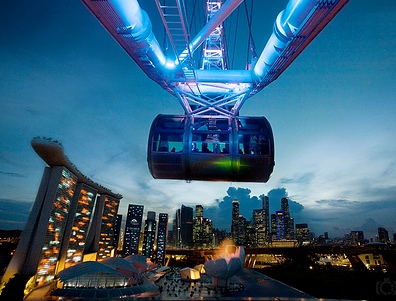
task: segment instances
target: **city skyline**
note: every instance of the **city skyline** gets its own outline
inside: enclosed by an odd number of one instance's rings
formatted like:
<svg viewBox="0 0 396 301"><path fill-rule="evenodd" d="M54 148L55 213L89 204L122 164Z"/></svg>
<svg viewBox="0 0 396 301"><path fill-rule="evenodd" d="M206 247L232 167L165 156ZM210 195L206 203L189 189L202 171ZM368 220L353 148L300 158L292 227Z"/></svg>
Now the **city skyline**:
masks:
<svg viewBox="0 0 396 301"><path fill-rule="evenodd" d="M295 208L295 223L307 223L316 235L327 231L332 236L338 236L356 229L374 233L379 225L391 232L396 231L396 222L392 214L396 210L394 156L396 148L394 111L396 95L393 82L396 68L396 62L393 55L396 41L394 28L396 5L393 0L367 1L351 1L279 79L248 101L241 110L242 115L265 115L272 125L275 141L275 169L269 183L220 183L153 180L149 174L146 161L147 138L151 122L160 113L182 113L178 102L148 78L94 19L79 0L68 5L41 0L36 3L7 3L1 12L0 35L5 46L0 49L1 126L0 163L0 228L22 229L37 192L44 164L30 147L30 140L37 135L59 139L73 162L90 178L123 195L119 212L125 212L129 203L141 203L152 210L172 214L182 205L203 204L207 217L215 216L214 225L223 223L232 198L240 196L241 210L260 207L258 199L260 195L278 194L289 198ZM286 1L265 1L269 9L263 9L264 3L256 3L253 32L258 48L266 41L277 13L283 8ZM150 15L156 12L148 1L142 5ZM270 201L270 208L279 208L277 201ZM14 16L18 16L26 22L14 22Z"/></svg>

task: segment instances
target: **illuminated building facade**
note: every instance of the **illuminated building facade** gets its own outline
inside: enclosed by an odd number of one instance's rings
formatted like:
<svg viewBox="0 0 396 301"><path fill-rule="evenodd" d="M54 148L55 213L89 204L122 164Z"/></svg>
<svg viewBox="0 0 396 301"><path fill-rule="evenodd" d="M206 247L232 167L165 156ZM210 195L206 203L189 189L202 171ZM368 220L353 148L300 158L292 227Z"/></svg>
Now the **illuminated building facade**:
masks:
<svg viewBox="0 0 396 301"><path fill-rule="evenodd" d="M196 205L196 210L193 227L193 242L195 248L207 248L213 246L213 225L211 220L203 217L203 205Z"/></svg>
<svg viewBox="0 0 396 301"><path fill-rule="evenodd" d="M114 227L114 232L113 247L116 251L118 249L120 237L121 232L122 216L121 214L118 214L116 218L116 219Z"/></svg>
<svg viewBox="0 0 396 301"><path fill-rule="evenodd" d="M103 208L100 228L99 241L99 249L97 253L97 260L100 261L106 258L114 256L114 251L113 242L115 229L114 226L116 221L119 202L119 199L110 195L101 195L99 198L99 202L104 204Z"/></svg>
<svg viewBox="0 0 396 301"><path fill-rule="evenodd" d="M154 247L156 235L156 213L152 211L148 211L147 215L147 219L145 220L144 233L142 252L142 255L146 257L147 258L155 259Z"/></svg>
<svg viewBox="0 0 396 301"><path fill-rule="evenodd" d="M291 218L289 208L289 198L282 198L281 201L281 210L283 211L284 215L284 237L281 237L289 240L295 239L294 238L294 220L295 219Z"/></svg>
<svg viewBox="0 0 396 301"><path fill-rule="evenodd" d="M60 267L60 270L67 268L75 264L83 261L86 240L94 206L97 195L97 190L83 183L78 183L73 197L78 201L73 200L68 217L68 224L73 225L70 227L66 227L64 238L69 240L69 244L64 244L64 248L62 250L59 262L60 264L64 263L64 267Z"/></svg>
<svg viewBox="0 0 396 301"><path fill-rule="evenodd" d="M364 232L360 230L354 230L350 232L350 244L354 246L356 246L362 244L364 241Z"/></svg>
<svg viewBox="0 0 396 301"><path fill-rule="evenodd" d="M252 223L253 227L255 230L255 236L253 240L250 240L252 245L255 246L263 246L266 244L268 236L266 232L265 223L265 217L264 210L262 209L256 209L254 210L253 211L253 216Z"/></svg>
<svg viewBox="0 0 396 301"><path fill-rule="evenodd" d="M6 282L16 274L23 275L34 275L34 283L44 283L50 281L63 269L82 261L90 252L95 258L100 249L100 242L109 242L112 247L113 227L119 203L122 196L114 193L84 176L68 159L64 154L62 145L58 142L51 139L38 137L33 139L31 143L34 150L50 166L45 168L37 195L16 251L1 281Z"/></svg>
<svg viewBox="0 0 396 301"><path fill-rule="evenodd" d="M37 280L35 281L41 282L47 278L55 275L58 261L63 245L63 239L72 202L76 186L77 178L70 171L63 167L56 167L52 170L46 167L47 172L51 173L49 183L57 183L56 191L54 198L51 196L44 201L50 210L46 212L42 211L42 218L49 215L47 222L47 230L40 233L45 232L45 236L40 236L34 243L38 245L32 247L35 249L42 245L39 256L37 257L39 260L37 268ZM46 192L48 193L51 187L47 187ZM34 252L39 250L33 250ZM39 230L44 230L43 228Z"/></svg>
<svg viewBox="0 0 396 301"><path fill-rule="evenodd" d="M310 240L310 235L309 231L308 224L304 223L300 224L296 224L296 239L300 242L309 242Z"/></svg>
<svg viewBox="0 0 396 301"><path fill-rule="evenodd" d="M284 239L285 237L285 215L283 210L277 210L275 216L275 226L276 240Z"/></svg>
<svg viewBox="0 0 396 301"><path fill-rule="evenodd" d="M123 256L128 256L134 254L138 254L140 241L140 231L141 233L143 214L144 206L142 205L129 204L125 229L123 248Z"/></svg>
<svg viewBox="0 0 396 301"><path fill-rule="evenodd" d="M238 218L237 231L237 239L235 243L238 246L242 246L246 245L246 231L247 225L246 218L241 215L240 214Z"/></svg>
<svg viewBox="0 0 396 301"><path fill-rule="evenodd" d="M203 218L203 206L201 205L196 205L196 219L200 219Z"/></svg>
<svg viewBox="0 0 396 301"><path fill-rule="evenodd" d="M262 226L258 234L258 242L259 246L261 246L267 244L270 240L270 222L269 215L270 217L269 210L269 197L267 196L263 196L262 201L262 218L263 218L262 222Z"/></svg>
<svg viewBox="0 0 396 301"><path fill-rule="evenodd" d="M181 209L177 209L175 218L173 222L173 233L174 247L179 248L181 247Z"/></svg>
<svg viewBox="0 0 396 301"><path fill-rule="evenodd" d="M180 220L181 226L180 230L181 246L184 248L191 248L193 245L193 208L188 206L182 205L180 213Z"/></svg>
<svg viewBox="0 0 396 301"><path fill-rule="evenodd" d="M237 200L233 200L232 205L232 212L231 231L231 236L234 242L236 242L238 239L238 228L239 218L239 201Z"/></svg>
<svg viewBox="0 0 396 301"><path fill-rule="evenodd" d="M378 227L378 240L385 243L390 243L389 235L387 230L386 229L382 227Z"/></svg>
<svg viewBox="0 0 396 301"><path fill-rule="evenodd" d="M156 258L156 262L162 265L165 265L166 246L167 242L168 226L168 214L164 213L159 213L158 226L156 254L157 254Z"/></svg>

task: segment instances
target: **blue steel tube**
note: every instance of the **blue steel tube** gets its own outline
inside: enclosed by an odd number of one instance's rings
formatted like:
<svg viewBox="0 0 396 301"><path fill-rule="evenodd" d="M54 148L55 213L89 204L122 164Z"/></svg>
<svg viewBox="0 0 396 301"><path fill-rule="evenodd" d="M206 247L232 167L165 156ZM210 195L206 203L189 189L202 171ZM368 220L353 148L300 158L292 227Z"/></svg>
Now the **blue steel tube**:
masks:
<svg viewBox="0 0 396 301"><path fill-rule="evenodd" d="M137 46L142 50L141 52L147 55L152 63L163 76L169 72L166 67L167 59L162 50L152 30L152 24L146 12L142 10L137 0L109 0L108 2L110 3L125 26L125 27L129 29L131 34L138 45Z"/></svg>
<svg viewBox="0 0 396 301"><path fill-rule="evenodd" d="M273 32L259 58L253 70L255 76L259 77L259 82L263 78L290 41L314 7L318 4L319 0L290 0L284 10L280 12L275 22Z"/></svg>
<svg viewBox="0 0 396 301"><path fill-rule="evenodd" d="M194 52L205 40L214 30L220 24L244 1L242 0L229 0L225 2L217 12L209 21L199 32L196 36L190 43L189 47L191 52Z"/></svg>

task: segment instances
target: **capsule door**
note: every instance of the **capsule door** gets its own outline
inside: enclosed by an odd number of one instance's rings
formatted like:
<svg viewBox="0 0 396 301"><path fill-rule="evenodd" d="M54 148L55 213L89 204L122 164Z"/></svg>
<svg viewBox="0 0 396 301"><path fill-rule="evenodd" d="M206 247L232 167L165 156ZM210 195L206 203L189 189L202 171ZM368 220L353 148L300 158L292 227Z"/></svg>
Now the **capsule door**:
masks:
<svg viewBox="0 0 396 301"><path fill-rule="evenodd" d="M231 122L229 118L219 118L215 119L194 117L190 119L189 130L189 145L191 146L188 151L186 164L187 166L187 177L192 180L223 181L232 181L233 177L233 164L231 151L230 147L232 134Z"/></svg>
<svg viewBox="0 0 396 301"><path fill-rule="evenodd" d="M237 164L237 177L243 181L250 182L267 182L271 176L274 166L274 147L272 130L269 123L265 117L239 117L236 119L235 130L236 128L235 144L237 148L235 155Z"/></svg>

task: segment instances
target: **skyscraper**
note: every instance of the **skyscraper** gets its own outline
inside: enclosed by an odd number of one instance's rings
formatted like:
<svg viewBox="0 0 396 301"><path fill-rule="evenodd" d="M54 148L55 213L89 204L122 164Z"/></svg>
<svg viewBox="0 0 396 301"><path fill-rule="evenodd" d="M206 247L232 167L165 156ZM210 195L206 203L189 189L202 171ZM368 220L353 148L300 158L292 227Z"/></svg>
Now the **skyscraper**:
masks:
<svg viewBox="0 0 396 301"><path fill-rule="evenodd" d="M246 226L247 228L246 218L245 218L241 215L240 214L238 218L237 233L237 238L235 242L235 245L239 246L243 246L246 245Z"/></svg>
<svg viewBox="0 0 396 301"><path fill-rule="evenodd" d="M197 219L202 218L203 218L203 206L201 205L196 205L196 217Z"/></svg>
<svg viewBox="0 0 396 301"><path fill-rule="evenodd" d="M119 202L119 200L110 195L102 194L99 198L99 204L103 203L103 208L101 220L99 240L99 249L97 253L97 260L100 261L106 258L114 256L115 249L113 247L114 234L115 230L114 226L116 221Z"/></svg>
<svg viewBox="0 0 396 301"><path fill-rule="evenodd" d="M266 241L266 238L264 224L264 210L262 209L254 209L253 211L252 224L254 230L255 228L255 232L254 239L249 242L253 246L264 246Z"/></svg>
<svg viewBox="0 0 396 301"><path fill-rule="evenodd" d="M159 213L158 225L157 244L156 252L157 254L156 258L156 262L162 264L160 265L165 265L166 244L167 244L168 223L168 214L164 213Z"/></svg>
<svg viewBox="0 0 396 301"><path fill-rule="evenodd" d="M275 216L275 220L276 238L277 240L284 239L285 237L285 215L283 210L277 210Z"/></svg>
<svg viewBox="0 0 396 301"><path fill-rule="evenodd" d="M177 209L176 211L175 218L173 222L173 231L174 247L179 248L181 248L181 209Z"/></svg>
<svg viewBox="0 0 396 301"><path fill-rule="evenodd" d="M84 253L86 240L94 206L95 201L97 194L97 190L83 183L78 183L73 198L77 198L77 201L73 200L70 207L70 211L67 218L67 223L73 225L70 227L65 227L65 232L64 237L69 239L69 244L63 244L63 247L60 252L59 269L67 268L82 261Z"/></svg>
<svg viewBox="0 0 396 301"><path fill-rule="evenodd" d="M193 240L194 246L195 248L199 248L203 246L203 206L201 205L196 205L196 213L194 218L193 231Z"/></svg>
<svg viewBox="0 0 396 301"><path fill-rule="evenodd" d="M284 238L289 240L294 239L294 218L293 220L290 216L289 205L289 198L282 198L281 201L281 209L284 213Z"/></svg>
<svg viewBox="0 0 396 301"><path fill-rule="evenodd" d="M110 245L106 250L110 253L112 248L115 218L120 200L122 196L114 193L84 176L68 159L64 154L62 144L52 139L36 137L32 141L32 146L35 151L49 166L45 168L37 195L19 244L2 280L6 283L14 274L27 275L35 275L34 283L44 283L52 280L59 271L78 262L83 261L83 257L93 253L95 260L104 246ZM103 208L111 206L111 210ZM106 238L105 243L100 239ZM104 247L102 252L107 253Z"/></svg>
<svg viewBox="0 0 396 301"><path fill-rule="evenodd" d="M386 243L389 243L390 242L389 237L388 231L384 228L382 227L378 227L378 237L379 241Z"/></svg>
<svg viewBox="0 0 396 301"><path fill-rule="evenodd" d="M304 223L302 224L296 224L296 239L301 243L310 241L310 238L308 224Z"/></svg>
<svg viewBox="0 0 396 301"><path fill-rule="evenodd" d="M213 246L213 225L212 221L208 218L203 218L202 223L202 247L207 248Z"/></svg>
<svg viewBox="0 0 396 301"><path fill-rule="evenodd" d="M140 238L140 234L142 226L142 221L144 206L142 205L129 204L124 234L123 252L123 256L126 256L134 254L138 254L139 248Z"/></svg>
<svg viewBox="0 0 396 301"><path fill-rule="evenodd" d="M277 227L276 214L271 214L271 241L273 241L277 239Z"/></svg>
<svg viewBox="0 0 396 301"><path fill-rule="evenodd" d="M269 197L267 196L263 196L262 200L262 204L263 228L262 232L258 239L259 244L261 247L262 243L267 244L270 240L270 221L269 216L270 218L269 209Z"/></svg>
<svg viewBox="0 0 396 301"><path fill-rule="evenodd" d="M121 214L118 214L116 218L116 221L114 227L114 232L113 247L116 251L118 249L120 237L121 232L122 216Z"/></svg>
<svg viewBox="0 0 396 301"><path fill-rule="evenodd" d="M254 209L252 213L252 220L250 228L254 229L254 233L250 234L251 238L249 238L248 243L251 246L261 247L267 245L270 240L270 232L269 209L269 198L266 196L262 196L262 209Z"/></svg>
<svg viewBox="0 0 396 301"><path fill-rule="evenodd" d="M197 248L207 248L213 245L213 231L212 222L210 219L206 218L203 217L203 206L201 205L196 205L196 215L194 219L193 232L193 239L194 247Z"/></svg>
<svg viewBox="0 0 396 301"><path fill-rule="evenodd" d="M154 251L154 246L156 235L156 213L152 211L148 211L147 215L147 219L145 220L144 233L142 252L142 255L148 258L154 259L155 256Z"/></svg>
<svg viewBox="0 0 396 301"><path fill-rule="evenodd" d="M181 244L183 248L191 248L193 245L193 208L182 205L180 213L181 228L180 230Z"/></svg>
<svg viewBox="0 0 396 301"><path fill-rule="evenodd" d="M239 201L237 200L233 200L232 205L232 212L231 231L231 237L235 243L236 241L237 243L239 233L238 232L239 228L238 223L239 225Z"/></svg>

